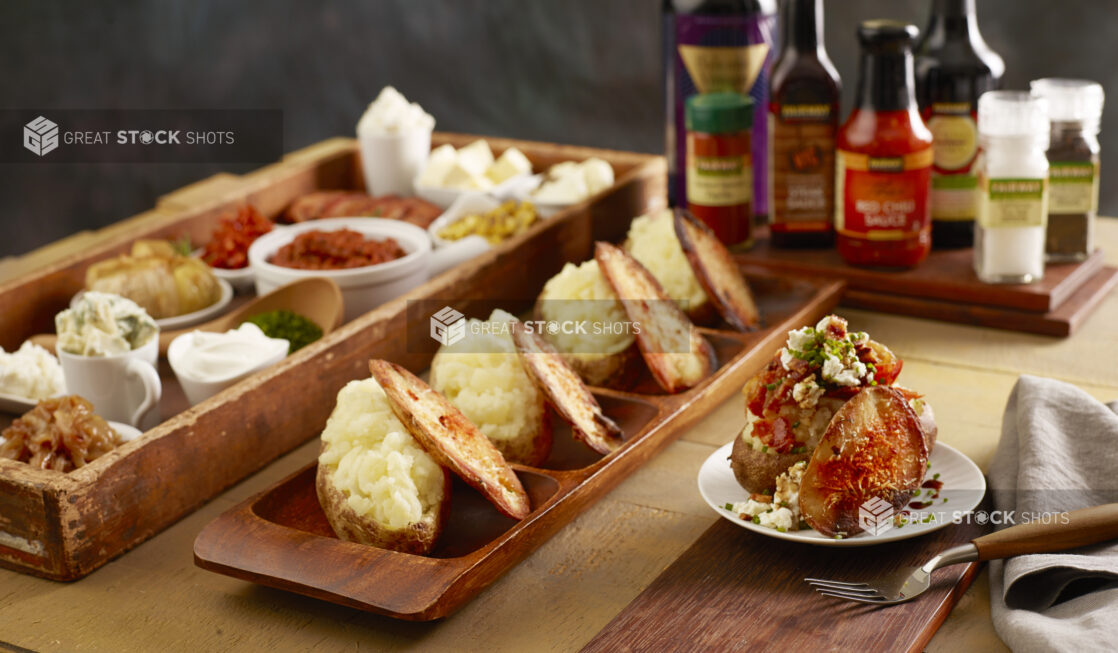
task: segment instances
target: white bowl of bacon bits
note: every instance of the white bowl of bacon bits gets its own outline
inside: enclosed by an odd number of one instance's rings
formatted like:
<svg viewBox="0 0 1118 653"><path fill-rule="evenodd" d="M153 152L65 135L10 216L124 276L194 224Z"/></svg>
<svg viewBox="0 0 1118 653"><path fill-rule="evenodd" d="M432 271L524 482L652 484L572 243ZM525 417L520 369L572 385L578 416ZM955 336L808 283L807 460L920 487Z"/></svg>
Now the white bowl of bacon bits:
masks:
<svg viewBox="0 0 1118 653"><path fill-rule="evenodd" d="M427 231L399 220L359 217L355 218L329 218L300 224L260 236L249 248L249 264L255 274L257 294L263 295L278 287L301 279L322 277L332 279L341 289L345 305L345 320L349 321L418 286L434 275L485 250L488 246L483 239L469 240L454 248L445 248L435 255Z"/></svg>

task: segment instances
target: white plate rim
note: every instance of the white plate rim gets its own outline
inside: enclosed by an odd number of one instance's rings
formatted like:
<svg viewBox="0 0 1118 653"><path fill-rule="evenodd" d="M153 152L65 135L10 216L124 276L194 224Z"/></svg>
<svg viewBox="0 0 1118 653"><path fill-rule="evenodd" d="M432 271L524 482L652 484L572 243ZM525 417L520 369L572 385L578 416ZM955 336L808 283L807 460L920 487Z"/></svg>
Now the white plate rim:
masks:
<svg viewBox="0 0 1118 653"><path fill-rule="evenodd" d="M749 494L737 484L728 460L733 445L732 441L716 449L703 463L697 476L698 488L705 502L721 517L746 529L762 535L784 540L822 546L843 547L868 546L912 538L936 531L952 523L951 519L941 519L929 524L916 523L893 528L877 536L863 532L849 538L837 539L827 537L813 530L782 532L741 519L724 508L724 504L744 500ZM958 450L948 445L937 442L930 457L931 466L926 474L932 475L949 463L961 466L968 476L968 485L972 480L977 487L969 488L950 486L945 482L941 493L950 493L952 502L945 504L944 513L968 513L978 506L985 494L986 486L985 477L975 463ZM727 475L742 494L738 498L718 497L711 496L711 482L723 482Z"/></svg>

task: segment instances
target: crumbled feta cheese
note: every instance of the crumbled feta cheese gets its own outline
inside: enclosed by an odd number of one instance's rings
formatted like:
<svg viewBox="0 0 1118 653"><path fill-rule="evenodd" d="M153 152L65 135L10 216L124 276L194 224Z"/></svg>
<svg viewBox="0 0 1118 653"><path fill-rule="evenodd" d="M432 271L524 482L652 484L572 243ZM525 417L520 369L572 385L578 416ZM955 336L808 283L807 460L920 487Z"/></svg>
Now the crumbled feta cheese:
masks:
<svg viewBox="0 0 1118 653"><path fill-rule="evenodd" d="M803 474L806 469L807 461L801 461L792 466L784 473L776 478L776 491L773 498L775 505L788 506L798 517L799 509L798 498Z"/></svg>
<svg viewBox="0 0 1118 653"><path fill-rule="evenodd" d="M782 348L780 354L782 367L786 370L791 370L790 366L795 357L791 354L787 348Z"/></svg>
<svg viewBox="0 0 1118 653"><path fill-rule="evenodd" d="M788 335L787 344L788 349L800 351L804 351L815 342L815 332L809 327L805 327L800 329L790 331Z"/></svg>
<svg viewBox="0 0 1118 653"><path fill-rule="evenodd" d="M798 521L791 509L781 507L759 515L759 524L774 529L788 531L796 530Z"/></svg>
<svg viewBox="0 0 1118 653"><path fill-rule="evenodd" d="M832 324L839 328L845 333L846 327L845 320L835 315L831 314L822 318L816 325L816 331L825 332Z"/></svg>
<svg viewBox="0 0 1118 653"><path fill-rule="evenodd" d="M822 377L824 381L843 386L854 386L859 384L861 379L866 373L867 367L852 354L846 362L831 353L827 353L822 368Z"/></svg>
<svg viewBox="0 0 1118 653"><path fill-rule="evenodd" d="M745 501L733 503L732 511L739 516L744 515L751 518L771 511L773 507L771 503L764 503L749 499Z"/></svg>
<svg viewBox="0 0 1118 653"><path fill-rule="evenodd" d="M801 408L809 409L815 406L826 390L817 384L815 379L815 375L813 374L806 379L794 385L792 392L793 398Z"/></svg>

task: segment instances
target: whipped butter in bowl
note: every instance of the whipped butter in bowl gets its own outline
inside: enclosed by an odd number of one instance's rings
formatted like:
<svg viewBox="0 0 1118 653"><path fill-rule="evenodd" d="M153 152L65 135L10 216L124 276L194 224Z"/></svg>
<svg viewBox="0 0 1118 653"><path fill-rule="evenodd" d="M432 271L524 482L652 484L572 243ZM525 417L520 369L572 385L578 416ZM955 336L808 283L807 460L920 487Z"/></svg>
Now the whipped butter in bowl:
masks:
<svg viewBox="0 0 1118 653"><path fill-rule="evenodd" d="M270 338L255 324L246 323L235 329L221 333L194 331L175 338L168 348L168 359L191 405L195 405L255 372L277 363L288 355L289 343L286 339Z"/></svg>

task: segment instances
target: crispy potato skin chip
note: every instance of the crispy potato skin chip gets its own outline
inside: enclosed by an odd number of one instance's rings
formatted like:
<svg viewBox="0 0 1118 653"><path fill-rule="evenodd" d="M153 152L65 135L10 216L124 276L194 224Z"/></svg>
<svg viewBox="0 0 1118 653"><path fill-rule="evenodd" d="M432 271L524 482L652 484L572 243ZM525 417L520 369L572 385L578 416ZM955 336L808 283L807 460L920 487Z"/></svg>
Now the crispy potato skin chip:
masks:
<svg viewBox="0 0 1118 653"><path fill-rule="evenodd" d="M636 338L644 360L658 383L666 392L675 393L692 387L711 374L714 355L712 348L674 301L667 297L653 275L643 266L623 250L609 243L596 242L595 257L606 279L617 295L630 321L641 326Z"/></svg>
<svg viewBox="0 0 1118 653"><path fill-rule="evenodd" d="M385 391L393 412L415 438L437 462L450 469L489 499L501 513L518 520L526 517L530 512L530 502L519 479L493 444L454 406L420 379L399 365L383 360L370 360L370 372Z"/></svg>
<svg viewBox="0 0 1118 653"><path fill-rule="evenodd" d="M847 402L835 415L810 460L802 479L799 501L804 520L814 529L828 536L839 534L851 535L863 531L858 518L859 508L865 501L878 497L890 503L895 510L902 508L920 486L927 467L928 453L923 429L918 418L902 393L891 387L877 386L864 389Z"/></svg>
<svg viewBox="0 0 1118 653"><path fill-rule="evenodd" d="M576 372L569 366L552 346L530 330L520 321L512 323L512 336L527 374L540 389L563 419L572 425L574 436L594 450L604 455L616 450L622 443L620 427L605 415L593 394L589 391Z"/></svg>
<svg viewBox="0 0 1118 653"><path fill-rule="evenodd" d="M708 227L685 211L676 209L674 216L675 230L682 248L700 284L714 306L730 326L739 331L754 331L761 327L761 315L747 284L731 254Z"/></svg>

